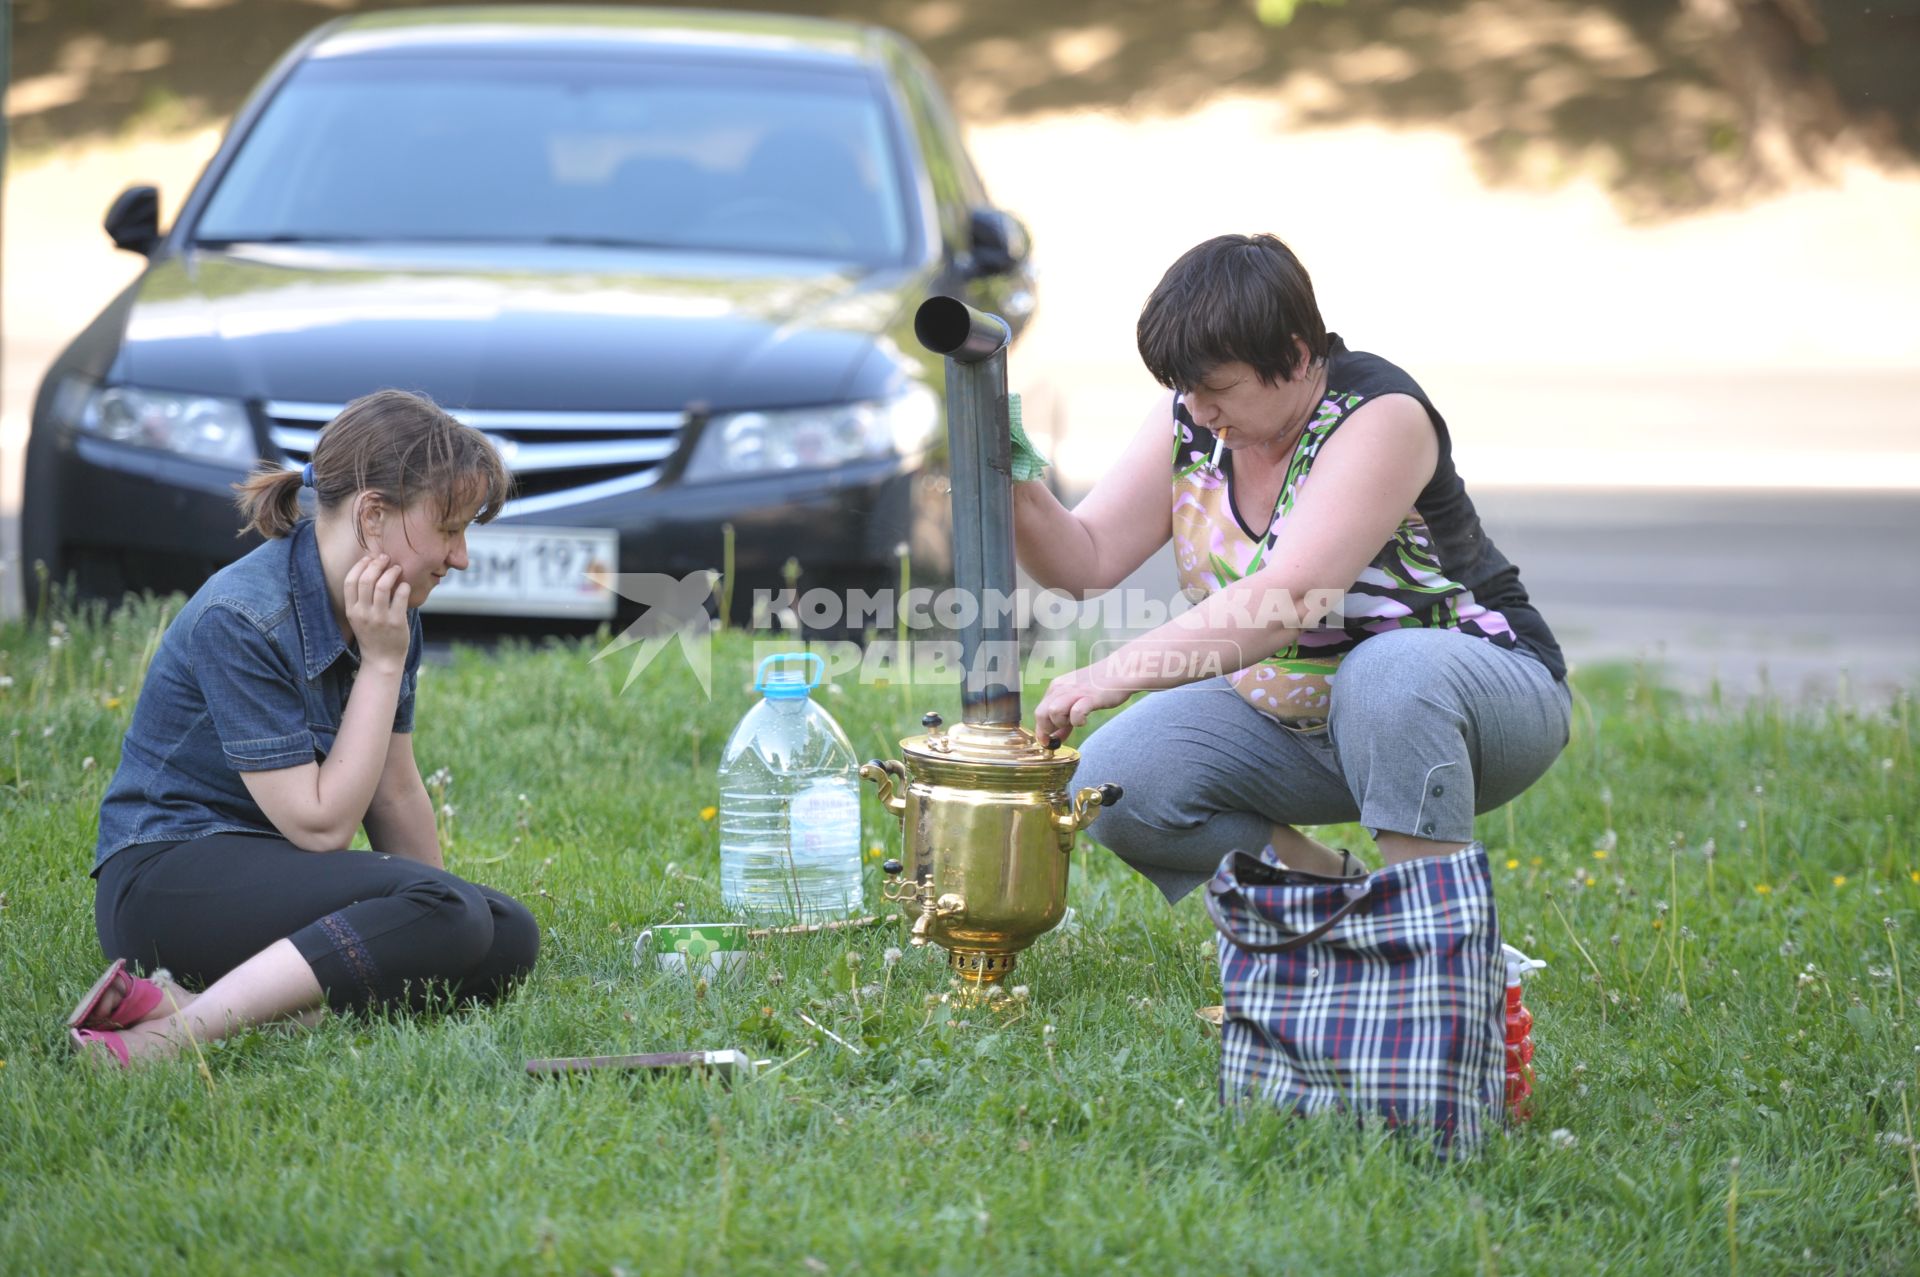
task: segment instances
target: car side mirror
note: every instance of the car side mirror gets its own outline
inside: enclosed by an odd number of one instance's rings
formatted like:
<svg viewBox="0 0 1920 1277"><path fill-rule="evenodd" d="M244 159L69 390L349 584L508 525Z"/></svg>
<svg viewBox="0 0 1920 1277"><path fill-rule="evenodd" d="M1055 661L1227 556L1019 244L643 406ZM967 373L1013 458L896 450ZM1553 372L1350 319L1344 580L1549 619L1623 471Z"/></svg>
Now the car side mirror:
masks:
<svg viewBox="0 0 1920 1277"><path fill-rule="evenodd" d="M160 238L159 222L159 195L157 187L146 185L128 187L115 200L104 218L104 226L117 248L149 256Z"/></svg>
<svg viewBox="0 0 1920 1277"><path fill-rule="evenodd" d="M1030 252L1030 240L1025 226L1010 213L995 208L974 208L969 214L973 273L984 276L1010 273L1025 264Z"/></svg>

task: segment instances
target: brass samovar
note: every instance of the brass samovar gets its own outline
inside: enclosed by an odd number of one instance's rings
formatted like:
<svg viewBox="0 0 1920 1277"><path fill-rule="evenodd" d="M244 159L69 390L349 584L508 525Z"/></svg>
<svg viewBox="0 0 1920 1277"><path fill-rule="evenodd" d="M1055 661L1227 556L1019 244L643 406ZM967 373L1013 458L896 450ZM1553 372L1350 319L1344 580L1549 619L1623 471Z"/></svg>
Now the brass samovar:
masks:
<svg viewBox="0 0 1920 1277"><path fill-rule="evenodd" d="M1019 647L1010 606L1015 586L1009 420L1005 355L1011 332L1003 320L948 297L933 297L917 311L914 331L924 346L945 357L956 588L976 600L961 631L963 722L948 729L935 712L922 717L923 734L901 740L902 760L873 760L860 773L879 785L881 800L904 824L904 860L887 860L884 897L913 911L912 945L942 945L958 978L977 995L987 992L1014 968L1018 953L1062 920L1075 835L1122 795L1114 784L1068 792L1080 756L1022 728Z"/></svg>

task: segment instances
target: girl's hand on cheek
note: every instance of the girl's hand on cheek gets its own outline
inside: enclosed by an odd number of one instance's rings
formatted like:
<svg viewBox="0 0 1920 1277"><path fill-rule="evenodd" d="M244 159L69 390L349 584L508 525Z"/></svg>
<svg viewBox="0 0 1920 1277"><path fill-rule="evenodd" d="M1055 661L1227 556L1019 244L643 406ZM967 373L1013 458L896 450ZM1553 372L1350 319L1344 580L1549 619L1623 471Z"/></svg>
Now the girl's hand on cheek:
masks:
<svg viewBox="0 0 1920 1277"><path fill-rule="evenodd" d="M386 554L364 556L349 570L344 585L348 622L359 647L363 666L380 666L398 673L404 666L410 639L410 629L407 605L411 587L401 579L401 570Z"/></svg>

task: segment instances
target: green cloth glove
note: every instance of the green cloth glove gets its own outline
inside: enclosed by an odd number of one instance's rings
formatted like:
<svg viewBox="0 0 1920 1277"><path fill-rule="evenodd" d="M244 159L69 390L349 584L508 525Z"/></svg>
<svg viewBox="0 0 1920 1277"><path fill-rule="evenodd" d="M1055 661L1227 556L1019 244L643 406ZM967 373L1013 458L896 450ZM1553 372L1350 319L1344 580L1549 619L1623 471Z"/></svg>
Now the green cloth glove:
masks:
<svg viewBox="0 0 1920 1277"><path fill-rule="evenodd" d="M1010 474L1015 482L1024 482L1039 479L1050 465L1049 461L1034 448L1023 430L1021 396L1016 392L1008 395L1011 447Z"/></svg>

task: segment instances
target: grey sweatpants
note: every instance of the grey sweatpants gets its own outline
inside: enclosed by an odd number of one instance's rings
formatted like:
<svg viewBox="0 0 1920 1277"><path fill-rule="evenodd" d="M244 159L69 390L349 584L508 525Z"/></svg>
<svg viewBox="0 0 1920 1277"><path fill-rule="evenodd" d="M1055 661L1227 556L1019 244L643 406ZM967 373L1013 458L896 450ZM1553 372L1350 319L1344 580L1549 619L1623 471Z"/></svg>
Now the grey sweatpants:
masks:
<svg viewBox="0 0 1920 1277"><path fill-rule="evenodd" d="M1083 742L1074 787L1115 783L1125 790L1119 804L1100 813L1090 833L1175 901L1208 879L1229 850L1257 852L1270 840L1271 827L1359 821L1366 828L1446 842L1471 841L1475 815L1505 805L1545 772L1569 740L1570 694L1537 659L1455 631L1406 629L1369 637L1344 658L1333 679L1328 727L1315 731L1290 730L1254 709L1221 677L1158 692L1137 701Z"/></svg>

